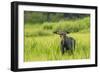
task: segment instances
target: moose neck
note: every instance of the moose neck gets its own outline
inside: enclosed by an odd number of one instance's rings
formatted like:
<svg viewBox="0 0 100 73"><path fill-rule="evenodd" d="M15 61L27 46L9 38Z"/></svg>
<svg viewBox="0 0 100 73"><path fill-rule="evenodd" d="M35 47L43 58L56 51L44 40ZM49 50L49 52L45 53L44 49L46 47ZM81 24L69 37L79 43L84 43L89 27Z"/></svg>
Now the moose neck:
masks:
<svg viewBox="0 0 100 73"><path fill-rule="evenodd" d="M69 37L65 35L64 37L63 35L63 39L67 39Z"/></svg>

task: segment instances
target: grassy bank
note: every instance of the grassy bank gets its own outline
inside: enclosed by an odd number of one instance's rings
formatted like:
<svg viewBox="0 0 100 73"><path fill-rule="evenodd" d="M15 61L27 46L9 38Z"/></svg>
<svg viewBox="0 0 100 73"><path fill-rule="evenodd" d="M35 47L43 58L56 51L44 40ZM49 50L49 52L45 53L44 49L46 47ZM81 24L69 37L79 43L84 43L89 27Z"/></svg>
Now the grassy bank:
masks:
<svg viewBox="0 0 100 73"><path fill-rule="evenodd" d="M86 18L77 20L65 20L67 21L62 20L58 22L53 23L47 22L40 24L25 24L24 35L24 61L39 61L56 60L62 60L79 59L88 59L90 56L90 32L89 27L90 29L89 17ZM67 53L63 55L61 54L60 47L60 39L59 35L52 33L55 31L56 31L59 30L69 31L71 33L67 36L69 36L73 37L76 41L76 45L75 50L73 55L70 55Z"/></svg>

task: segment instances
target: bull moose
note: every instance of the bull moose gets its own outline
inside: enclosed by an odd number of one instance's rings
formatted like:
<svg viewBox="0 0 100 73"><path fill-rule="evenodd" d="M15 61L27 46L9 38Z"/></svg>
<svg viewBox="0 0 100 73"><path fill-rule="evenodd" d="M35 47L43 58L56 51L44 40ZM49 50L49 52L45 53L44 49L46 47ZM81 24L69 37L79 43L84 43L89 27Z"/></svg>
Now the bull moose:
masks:
<svg viewBox="0 0 100 73"><path fill-rule="evenodd" d="M59 35L60 35L61 41L61 53L63 54L68 51L70 51L67 53L73 54L73 52L75 48L75 42L76 42L74 38L68 36L68 31L67 33L63 31L55 31L57 32L53 32L55 33Z"/></svg>

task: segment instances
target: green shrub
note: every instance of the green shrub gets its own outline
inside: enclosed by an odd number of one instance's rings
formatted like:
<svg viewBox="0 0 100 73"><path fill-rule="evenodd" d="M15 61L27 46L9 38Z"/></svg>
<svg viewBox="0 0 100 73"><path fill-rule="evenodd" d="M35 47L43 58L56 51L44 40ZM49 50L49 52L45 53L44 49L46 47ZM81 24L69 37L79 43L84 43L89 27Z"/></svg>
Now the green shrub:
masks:
<svg viewBox="0 0 100 73"><path fill-rule="evenodd" d="M76 20L70 21L72 20L66 21L68 20L58 22L55 26L54 24L54 26L53 29L54 27L53 31L64 30L62 31L71 32L78 32L82 30L90 28L90 18L89 17L87 18Z"/></svg>
<svg viewBox="0 0 100 73"><path fill-rule="evenodd" d="M25 28L27 27L27 29L25 29L25 35L26 36L45 36L52 35L52 31L53 32L61 30L67 32L73 33L74 32L84 32L89 31L90 27L90 19L91 18L87 17L86 18L74 20L62 20L58 22L53 22L55 23L51 22L46 22L42 24L30 24L32 25L27 24L26 23Z"/></svg>
<svg viewBox="0 0 100 73"><path fill-rule="evenodd" d="M43 29L49 30L53 29L53 27L52 23L47 22L43 24Z"/></svg>

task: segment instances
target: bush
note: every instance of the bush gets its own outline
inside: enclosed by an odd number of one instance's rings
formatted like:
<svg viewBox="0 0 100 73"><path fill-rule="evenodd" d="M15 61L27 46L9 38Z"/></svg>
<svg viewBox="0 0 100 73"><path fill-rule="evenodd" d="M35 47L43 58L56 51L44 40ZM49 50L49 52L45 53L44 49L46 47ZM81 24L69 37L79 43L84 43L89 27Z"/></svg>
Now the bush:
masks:
<svg viewBox="0 0 100 73"><path fill-rule="evenodd" d="M47 22L43 24L43 29L49 30L53 29L53 27L52 23Z"/></svg>
<svg viewBox="0 0 100 73"><path fill-rule="evenodd" d="M24 25L28 27L29 28L25 29L25 36L46 36L54 34L52 33L60 30L71 33L76 32L85 32L90 31L87 29L90 29L90 19L91 18L87 17L83 19L71 20L62 20L58 22L53 22L55 23L51 22L46 22L40 25L39 24L35 24L29 25L30 24ZM82 31L83 30L85 31Z"/></svg>
<svg viewBox="0 0 100 73"><path fill-rule="evenodd" d="M89 18L86 18L77 20L70 21L72 20L66 21L68 20L64 21L60 21L58 24L54 25L54 26L53 29L54 27L53 31L56 31L61 30L67 32L78 32L82 30L90 28L90 19Z"/></svg>

